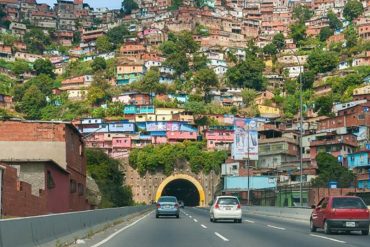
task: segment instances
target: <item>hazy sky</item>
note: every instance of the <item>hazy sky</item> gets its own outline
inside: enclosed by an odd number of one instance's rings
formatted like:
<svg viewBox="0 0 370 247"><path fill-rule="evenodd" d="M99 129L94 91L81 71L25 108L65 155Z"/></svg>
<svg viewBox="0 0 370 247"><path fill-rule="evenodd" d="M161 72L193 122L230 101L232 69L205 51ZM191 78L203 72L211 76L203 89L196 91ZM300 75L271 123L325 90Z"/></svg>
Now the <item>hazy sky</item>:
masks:
<svg viewBox="0 0 370 247"><path fill-rule="evenodd" d="M122 0L84 0L84 2L89 4L90 6L95 8L98 7L107 7L111 9L117 9L121 8L121 4ZM56 0L37 0L38 3L46 3L53 7L56 2Z"/></svg>

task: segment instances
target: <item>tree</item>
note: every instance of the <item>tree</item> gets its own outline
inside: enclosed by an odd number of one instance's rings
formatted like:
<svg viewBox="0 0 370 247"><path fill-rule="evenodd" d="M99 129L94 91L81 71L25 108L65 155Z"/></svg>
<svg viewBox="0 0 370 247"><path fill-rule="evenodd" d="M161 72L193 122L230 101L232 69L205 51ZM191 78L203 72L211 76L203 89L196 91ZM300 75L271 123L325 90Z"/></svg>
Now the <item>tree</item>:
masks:
<svg viewBox="0 0 370 247"><path fill-rule="evenodd" d="M117 207L128 206L133 204L132 197L132 193L130 188L124 185L124 175L120 169L120 162L110 157L101 150L95 149L86 149L87 165L87 171L90 176L94 179L98 186L101 193L102 199L99 208Z"/></svg>
<svg viewBox="0 0 370 247"><path fill-rule="evenodd" d="M231 85L241 87L245 87L254 89L258 91L262 90L264 87L264 83L265 81L262 73L265 67L264 62L259 58L255 57L247 56L245 60L240 62L233 67L229 68L226 73L226 77Z"/></svg>
<svg viewBox="0 0 370 247"><path fill-rule="evenodd" d="M52 78L56 77L55 76L54 71L55 67L51 62L49 59L38 59L34 62L33 67L37 75L43 74L47 75Z"/></svg>
<svg viewBox="0 0 370 247"><path fill-rule="evenodd" d="M304 23L295 23L290 26L291 35L290 33L292 39L293 39L296 44L299 44L299 42L305 40L306 38L306 25L305 27Z"/></svg>
<svg viewBox="0 0 370 247"><path fill-rule="evenodd" d="M309 69L314 71L317 73L322 73L330 71L336 68L339 62L338 54L334 52L330 51L326 51L316 50L312 52L311 53L307 58L307 62Z"/></svg>
<svg viewBox="0 0 370 247"><path fill-rule="evenodd" d="M320 30L319 37L320 41L324 42L325 41L331 36L335 33L334 32L330 27L324 27Z"/></svg>
<svg viewBox="0 0 370 247"><path fill-rule="evenodd" d="M310 70L309 70L302 73L302 82L300 81L298 82L302 83L302 87L304 91L305 90L311 89L315 80L315 75L314 71ZM297 78L300 80L301 77Z"/></svg>
<svg viewBox="0 0 370 247"><path fill-rule="evenodd" d="M272 56L276 55L278 52L278 50L276 46L274 45L276 44L270 43L266 45L263 48L263 53L267 55Z"/></svg>
<svg viewBox="0 0 370 247"><path fill-rule="evenodd" d="M318 111L319 116L330 116L332 112L333 103L333 97L332 95L328 95L326 96L322 96L318 98L315 102L315 107L314 109L317 113Z"/></svg>
<svg viewBox="0 0 370 247"><path fill-rule="evenodd" d="M192 66L194 71L197 71L201 69L207 68L208 61L207 57L203 54L202 55L196 54L194 54L193 59L193 66Z"/></svg>
<svg viewBox="0 0 370 247"><path fill-rule="evenodd" d="M281 33L276 33L278 34L274 35L272 42L272 44L274 44L278 50L280 50L284 49L286 44L285 43L285 38L283 34Z"/></svg>
<svg viewBox="0 0 370 247"><path fill-rule="evenodd" d="M143 78L143 79L140 84L141 88L142 91L151 93L156 92L157 92L157 88L158 90L160 85L159 79L160 81L160 72L155 68L151 68L145 75Z"/></svg>
<svg viewBox="0 0 370 247"><path fill-rule="evenodd" d="M193 78L193 82L196 88L200 89L204 93L204 97L206 102L208 101L208 94L210 90L218 85L218 79L213 69L208 68L204 68L196 72Z"/></svg>
<svg viewBox="0 0 370 247"><path fill-rule="evenodd" d="M110 52L112 49L112 45L109 40L107 36L105 35L98 37L96 41L96 47L99 52L104 53Z"/></svg>
<svg viewBox="0 0 370 247"><path fill-rule="evenodd" d="M121 25L111 29L107 32L107 36L110 42L116 46L116 47L124 42L125 38L130 35L130 33L127 28L126 25Z"/></svg>
<svg viewBox="0 0 370 247"><path fill-rule="evenodd" d="M11 69L17 76L18 74L18 76L30 71L31 71L29 64L24 60L17 60L12 64Z"/></svg>
<svg viewBox="0 0 370 247"><path fill-rule="evenodd" d="M20 103L20 108L21 112L25 113L27 119L36 120L40 119L41 117L41 109L46 106L46 97L36 85L31 85L26 91Z"/></svg>
<svg viewBox="0 0 370 247"><path fill-rule="evenodd" d="M254 104L255 98L257 97L257 93L254 89L244 88L241 93L243 101L243 102L247 108L248 107Z"/></svg>
<svg viewBox="0 0 370 247"><path fill-rule="evenodd" d="M314 14L314 12L308 7L304 5L296 5L293 9L293 18L299 20L299 22L303 23L311 18Z"/></svg>
<svg viewBox="0 0 370 247"><path fill-rule="evenodd" d="M105 59L101 57L96 57L93 62L91 66L94 72L105 70L107 68L107 64Z"/></svg>
<svg viewBox="0 0 370 247"><path fill-rule="evenodd" d="M45 35L43 31L40 29L33 28L24 35L24 42L26 43L28 51L32 53L39 54L43 54L44 51L46 46L48 46L51 42L50 37L49 35Z"/></svg>
<svg viewBox="0 0 370 247"><path fill-rule="evenodd" d="M355 47L357 44L358 40L358 36L355 28L351 25L349 26L348 26L344 32L344 36L346 41L346 47L351 48Z"/></svg>
<svg viewBox="0 0 370 247"><path fill-rule="evenodd" d="M355 176L352 171L349 170L345 167L338 163L338 159L330 154L326 153L319 153L316 157L317 164L318 168L318 177L312 180L312 185L319 187L328 187L328 183L331 181L335 181L338 182L338 188L347 188L354 185Z"/></svg>
<svg viewBox="0 0 370 247"><path fill-rule="evenodd" d="M133 12L131 11L139 8L139 7L135 0L123 0L122 5L122 9L125 14L130 14Z"/></svg>
<svg viewBox="0 0 370 247"><path fill-rule="evenodd" d="M329 20L329 27L334 30L336 31L337 30L341 29L343 26L343 24L339 19L335 13L331 10L329 10L327 16L327 17Z"/></svg>
<svg viewBox="0 0 370 247"><path fill-rule="evenodd" d="M343 15L347 21L352 21L358 17L362 14L363 14L364 10L362 3L356 0L349 0L345 5L343 11Z"/></svg>
<svg viewBox="0 0 370 247"><path fill-rule="evenodd" d="M183 0L172 0L171 3L171 5L169 9L172 10L177 10L181 5Z"/></svg>

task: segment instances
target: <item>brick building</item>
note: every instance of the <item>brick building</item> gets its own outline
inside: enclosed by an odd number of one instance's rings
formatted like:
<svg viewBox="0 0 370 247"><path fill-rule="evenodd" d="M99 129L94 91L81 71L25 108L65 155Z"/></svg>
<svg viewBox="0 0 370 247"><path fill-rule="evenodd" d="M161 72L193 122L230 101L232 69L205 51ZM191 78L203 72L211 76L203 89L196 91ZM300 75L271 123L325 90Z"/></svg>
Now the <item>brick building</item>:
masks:
<svg viewBox="0 0 370 247"><path fill-rule="evenodd" d="M14 192L4 193L3 200L5 209L4 213L13 216L20 216L60 212L84 210L89 208L85 195L86 181L86 158L84 155L84 142L81 135L71 123L54 122L14 121L0 121L0 161L8 165L13 169L5 170L4 184L8 179L13 185L7 185L13 188L15 183L18 191L22 191L19 186L23 183L27 184L24 192L31 197L24 196L23 199L16 203L17 197L13 196L22 196ZM40 207L39 211L33 211L25 214L22 210L21 205L29 204L29 200L36 200ZM14 182L13 171L15 167L18 182ZM13 209L7 208L7 202L15 201L12 205ZM38 199L32 199L32 196L38 197ZM6 177L8 172L11 178Z"/></svg>

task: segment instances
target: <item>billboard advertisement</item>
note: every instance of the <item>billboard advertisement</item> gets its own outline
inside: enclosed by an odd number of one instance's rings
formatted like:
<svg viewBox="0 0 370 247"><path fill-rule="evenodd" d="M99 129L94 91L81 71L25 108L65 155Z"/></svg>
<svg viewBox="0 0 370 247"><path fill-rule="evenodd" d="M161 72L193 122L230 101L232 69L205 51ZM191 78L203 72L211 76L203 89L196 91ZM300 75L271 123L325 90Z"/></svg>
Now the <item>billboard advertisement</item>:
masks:
<svg viewBox="0 0 370 247"><path fill-rule="evenodd" d="M166 126L166 130L169 131L179 131L180 129L180 123L176 122L167 122Z"/></svg>
<svg viewBox="0 0 370 247"><path fill-rule="evenodd" d="M258 128L256 119L251 118L247 119L241 118L235 118L234 123L234 130L235 128L234 137L234 141L232 147L232 155L234 160L247 160L245 159L254 160L258 160Z"/></svg>
<svg viewBox="0 0 370 247"><path fill-rule="evenodd" d="M146 125L146 131L166 131L166 122L147 122Z"/></svg>

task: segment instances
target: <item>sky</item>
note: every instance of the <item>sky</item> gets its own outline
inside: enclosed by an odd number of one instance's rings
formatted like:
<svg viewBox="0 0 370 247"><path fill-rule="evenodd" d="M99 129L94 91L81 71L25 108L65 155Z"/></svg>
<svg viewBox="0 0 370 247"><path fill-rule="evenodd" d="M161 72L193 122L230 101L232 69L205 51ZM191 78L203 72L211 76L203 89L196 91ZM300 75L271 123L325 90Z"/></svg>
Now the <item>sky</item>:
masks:
<svg viewBox="0 0 370 247"><path fill-rule="evenodd" d="M117 9L121 8L121 4L122 0L84 0L84 2L89 4L90 6L95 8L100 7L107 7L111 9ZM52 7L54 6L54 3L56 3L56 0L37 0L38 3L46 3Z"/></svg>

